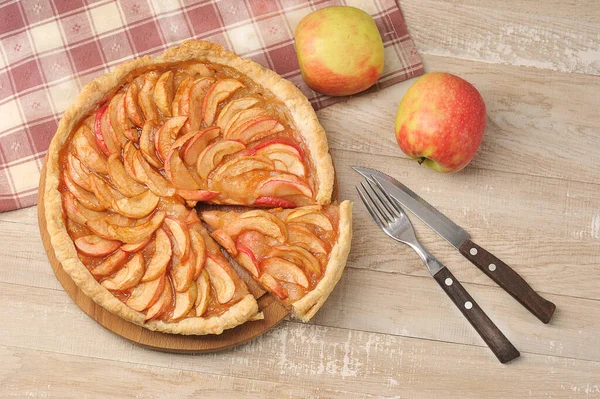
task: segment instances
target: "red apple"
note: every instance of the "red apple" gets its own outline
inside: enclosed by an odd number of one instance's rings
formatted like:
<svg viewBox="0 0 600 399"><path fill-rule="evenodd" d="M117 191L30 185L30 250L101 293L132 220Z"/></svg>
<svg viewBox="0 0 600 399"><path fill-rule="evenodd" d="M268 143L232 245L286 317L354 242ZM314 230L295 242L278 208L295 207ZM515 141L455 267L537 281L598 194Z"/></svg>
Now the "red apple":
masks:
<svg viewBox="0 0 600 399"><path fill-rule="evenodd" d="M332 96L342 96L355 94L365 90L374 84L382 74L384 63L384 50L381 37L373 18L365 12L357 8L346 6L336 6L323 8L308 15L301 20L295 30L295 40L299 65L305 82L314 90Z"/></svg>
<svg viewBox="0 0 600 399"><path fill-rule="evenodd" d="M435 72L423 75L409 88L400 103L397 113L395 127L397 142L404 153L436 171L444 173L451 173L461 170L472 160L482 141L486 124L486 110L484 101L475 87L463 79L452 74Z"/></svg>

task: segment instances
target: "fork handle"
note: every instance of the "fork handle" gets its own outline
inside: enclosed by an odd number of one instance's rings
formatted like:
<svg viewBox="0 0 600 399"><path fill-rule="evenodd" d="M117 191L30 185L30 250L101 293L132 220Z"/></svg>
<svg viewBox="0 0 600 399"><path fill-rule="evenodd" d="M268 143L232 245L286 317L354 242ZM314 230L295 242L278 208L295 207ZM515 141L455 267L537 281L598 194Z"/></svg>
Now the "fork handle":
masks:
<svg viewBox="0 0 600 399"><path fill-rule="evenodd" d="M459 249L462 255L468 259L533 314L544 323L548 323L556 308L555 304L545 299L534 291L533 289L521 276L505 263L483 248L468 239Z"/></svg>
<svg viewBox="0 0 600 399"><path fill-rule="evenodd" d="M434 278L463 314L485 342L501 363L506 363L520 356L520 353L479 306L460 283L445 266L440 271L435 274Z"/></svg>

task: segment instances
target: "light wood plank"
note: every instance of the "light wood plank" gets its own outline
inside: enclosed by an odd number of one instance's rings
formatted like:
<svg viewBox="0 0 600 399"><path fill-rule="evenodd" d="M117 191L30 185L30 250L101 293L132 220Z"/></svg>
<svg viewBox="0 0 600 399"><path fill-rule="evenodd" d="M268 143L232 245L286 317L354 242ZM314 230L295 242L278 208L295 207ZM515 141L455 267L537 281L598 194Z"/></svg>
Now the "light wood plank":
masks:
<svg viewBox="0 0 600 399"><path fill-rule="evenodd" d="M313 320L316 325L359 330L480 346L486 347L483 341L433 279L429 277L418 278L395 274L381 273L349 268L327 302ZM516 347L523 353L533 353L596 361L600 361L600 347L591 343L596 342L600 333L600 309L599 302L595 301L551 295L545 296L557 305L557 310L548 326L543 324L500 288L468 284L463 284L487 314Z"/></svg>
<svg viewBox="0 0 600 399"><path fill-rule="evenodd" d="M34 205L33 207L24 208L17 210L6 212L0 212L0 221L11 222L16 223L36 225L38 224L37 219L37 209Z"/></svg>
<svg viewBox="0 0 600 399"><path fill-rule="evenodd" d="M396 336L287 322L254 341L230 351L210 355L168 355L138 347L103 329L77 309L64 292L42 289L22 290L18 287L0 283L0 295L5 306L0 307L0 333L6 346L54 352L114 361L127 361L136 364L174 369L183 372L218 373L227 377L257 379L279 384L325 387L329 389L376 395L399 395L403 397L430 397L445 394L463 398L500 397L521 397L530 391L533 398L551 394L589 397L599 392L600 363L556 357L527 354L508 366L499 365L488 348L400 337Z"/></svg>
<svg viewBox="0 0 600 399"><path fill-rule="evenodd" d="M276 383L246 378L231 377L213 373L180 370L166 365L160 367L123 361L108 360L12 347L0 345L0 381L2 385L0 396L17 397L50 397L78 399L84 397L127 398L182 398L217 397L227 399L255 397L279 399L280 398L372 398L376 396L314 386L304 386L282 383Z"/></svg>
<svg viewBox="0 0 600 399"><path fill-rule="evenodd" d="M0 235L3 239L4 244L0 246L0 263L4 265L0 269L0 281L15 283L30 286L42 287L63 290L55 276L50 265L42 243L37 224L25 224L18 222L14 222L0 221ZM29 209L37 209L35 206ZM17 213L22 211L14 211Z"/></svg>
<svg viewBox="0 0 600 399"><path fill-rule="evenodd" d="M600 128L597 122L600 105L600 81L599 77L564 73L537 69L485 63L438 56L424 55L426 71L445 71L459 75L474 84L481 93L486 103L488 118L486 133L480 150L468 168L485 169L596 183L600 174L600 148L597 144ZM397 144L394 131L394 123L398 105L408 87L413 83L414 79L377 92L364 95L319 111L319 118L328 134L330 147L372 154L406 158ZM416 171L420 168L416 164L410 167Z"/></svg>
<svg viewBox="0 0 600 399"><path fill-rule="evenodd" d="M339 285L315 319L316 324L333 327L337 327L473 345L486 346L479 337L430 277L418 277L347 268ZM545 295L559 307L549 326L542 324L501 289L470 284L464 284L488 314L515 345L523 352L600 361L600 347L588 345L600 334L600 328L596 322L600 317L600 307L596 301L560 296ZM22 288L8 284L3 302L16 301L9 294L17 295ZM17 301L9 307L18 309L24 305Z"/></svg>
<svg viewBox="0 0 600 399"><path fill-rule="evenodd" d="M408 247L400 245L385 236L374 223L361 202L354 187L362 178L351 169L350 165L367 165L394 176L471 233L473 239L513 267L538 291L596 299L600 298L600 287L597 283L600 266L597 261L600 251L600 243L596 221L600 222L600 210L597 204L597 185L574 184L567 181L515 175L499 172L470 169L452 176L438 174L414 167L409 160L370 156L361 153L334 151L341 191L340 196L357 202L354 213L354 240L351 254L352 266L408 274L423 275L427 274L421 263ZM414 217L412 217L418 236L427 248L451 268L462 281L491 285L495 284L432 231Z"/></svg>
<svg viewBox="0 0 600 399"><path fill-rule="evenodd" d="M412 37L419 51L423 53L479 60L491 63L497 63L595 75L600 75L600 24L593 17L591 23L583 19L562 18L556 15L550 18L536 13L526 13L496 1L493 7L467 5L445 1L435 1L403 0L401 6ZM538 9L543 7L539 2L531 2L536 4ZM596 10L591 12L592 16L598 14L596 2ZM588 10L581 7L581 13Z"/></svg>
<svg viewBox="0 0 600 399"><path fill-rule="evenodd" d="M562 19L569 19L577 21L585 21L593 23L600 23L600 9L596 0L572 0L568 1L562 0L540 0L536 1L528 0L510 0L509 7L511 11L531 15L552 17ZM454 5L465 5L476 6L482 8L488 8L494 10L505 10L508 4L504 1L494 0L441 0ZM403 1L402 6L405 6Z"/></svg>

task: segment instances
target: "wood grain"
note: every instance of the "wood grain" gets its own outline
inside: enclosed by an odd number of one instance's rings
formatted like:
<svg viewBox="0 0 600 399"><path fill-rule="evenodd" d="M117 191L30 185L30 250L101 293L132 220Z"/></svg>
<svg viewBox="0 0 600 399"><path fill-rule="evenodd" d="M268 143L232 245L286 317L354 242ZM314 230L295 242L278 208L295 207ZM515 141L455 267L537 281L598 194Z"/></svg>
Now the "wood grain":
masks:
<svg viewBox="0 0 600 399"><path fill-rule="evenodd" d="M468 239L459 248L460 253L470 261L508 293L545 324L549 322L556 309L556 305L544 298L532 289L530 285L517 273L509 266L501 260L480 246Z"/></svg>
<svg viewBox="0 0 600 399"><path fill-rule="evenodd" d="M491 7L477 3L465 4L463 2L404 0L401 5L412 36L419 50L424 53L470 59L497 64L505 64L595 75L600 75L600 23L594 18L589 22L584 18L563 18L559 16L549 18L536 12L525 12L524 6L513 9L512 5L500 7L498 1ZM587 9L597 9L590 14L598 16L597 3ZM549 4L545 9L551 9ZM542 8L538 1L538 8Z"/></svg>
<svg viewBox="0 0 600 399"><path fill-rule="evenodd" d="M98 359L114 361L121 367L165 367L182 373L193 372L295 385L306 387L316 386L336 390L381 396L419 397L428 398L435 396L470 398L495 397L522 397L532 390L532 397L542 398L545 393L555 396L592 398L598 395L600 363L569 358L528 354L505 366L499 364L487 347L455 344L340 328L336 328L283 321L281 326L246 344L225 352L192 356L162 353L145 349L98 327L96 323L82 313L65 292L42 289L27 291L8 284L0 284L0 301L7 306L0 307L0 320L13 320L12 326L0 325L4 345L36 351L40 355L46 352L56 353L57 358L51 363L62 369L60 354L87 358L92 366ZM185 380L166 377L165 385L176 391L178 384L189 385ZM3 362L0 370L15 367L19 362ZM117 388L106 387L107 392L120 392ZM435 285L436 291L444 298L444 293ZM46 393L42 385L32 384ZM395 306L407 308L398 301ZM465 322L465 329L473 329ZM24 315L20 309L29 309ZM463 318L457 310L457 319ZM428 282L437 285L430 277ZM35 323L36 328L28 328Z"/></svg>
<svg viewBox="0 0 600 399"><path fill-rule="evenodd" d="M338 328L352 329L386 334L485 347L484 343L440 289L430 276L417 277L355 269L348 269L326 304L313 320L315 324ZM468 291L507 337L523 354L528 353L600 361L600 347L589 342L596 342L600 331L597 321L600 317L600 307L598 301L552 295L547 298L556 303L558 309L549 325L544 325L499 288L462 283Z"/></svg>
<svg viewBox="0 0 600 399"><path fill-rule="evenodd" d="M597 261L600 251L600 242L593 236L600 235L600 210L597 204L597 185L528 176L518 176L508 173L470 168L453 175L442 175L420 168L412 160L344 151L332 151L339 165L345 165L339 169L341 196L357 202L354 223L355 239L351 257L357 267L425 276L426 272L415 257L409 256L410 248L399 247L391 240L382 239L383 235L366 212L354 188L361 178L350 166L354 165L369 166L395 177L471 234L472 239L511 265L536 291L600 299L600 287L597 283L600 266ZM437 235L416 219L414 225L420 241L458 276L461 281L490 285L495 284ZM577 264L577 274L569 266L573 264Z"/></svg>
<svg viewBox="0 0 600 399"><path fill-rule="evenodd" d="M112 360L108 360L4 346L0 346L0 355L5 361L0 364L0 381L3 385L3 393L11 397L44 397L46 391L43 387L52 387L52 391L57 397L79 399L83 397L131 398L130 390L134 386L138 398L158 397L167 399L172 398L224 397L229 398L246 398L258 395L262 398L298 398L315 397L368 399L376 396L339 390L333 390L316 386L308 387L288 383L270 382L249 378L230 377L217 374L192 371L184 371L166 366L151 366Z"/></svg>
<svg viewBox="0 0 600 399"><path fill-rule="evenodd" d="M524 18L531 14L553 18L565 19L579 21L585 21L595 23L600 23L600 8L598 8L596 0L576 0L572 1L556 0L533 1L529 0L512 0L510 3L510 11L517 12ZM485 8L492 10L506 10L506 2L494 0L440 0L449 4L458 5L467 5ZM410 6L403 3L403 9Z"/></svg>
<svg viewBox="0 0 600 399"><path fill-rule="evenodd" d="M492 170L586 182L597 183L600 172L600 153L591 149L597 148L598 130L597 111L600 107L600 79L596 76L564 73L540 69L485 63L443 56L425 54L423 58L427 71L443 71L456 74L468 80L480 91L485 101L488 115L488 122L482 146L469 168ZM394 133L394 122L399 101L412 82L407 81L374 93L362 95L340 106L327 107L317 113L328 134L330 146L335 149L342 149L370 154L406 158L397 145Z"/></svg>
<svg viewBox="0 0 600 399"><path fill-rule="evenodd" d="M38 226L37 209L34 205L33 207L30 207L21 209L17 212L0 212L0 222L5 222L18 224L23 225L33 225Z"/></svg>
<svg viewBox="0 0 600 399"><path fill-rule="evenodd" d="M477 303L461 284L447 268L443 268L433 276L439 285L452 301L498 359L503 364L513 361L519 357L520 353Z"/></svg>
<svg viewBox="0 0 600 399"><path fill-rule="evenodd" d="M417 277L351 268L346 270L339 284L323 307L312 321L319 325L354 330L359 330L392 335L479 346L485 345L429 276ZM600 317L600 308L597 301L553 295L547 298L558 304L559 310L549 325L543 325L499 288L468 284L463 284L507 336L522 352L589 360L600 361L600 347L588 343L596 341L600 331L597 321ZM3 289L13 294L38 287L30 287L9 283ZM14 308L27 308L31 305L12 302L9 295L0 299ZM412 252L405 257L417 258ZM61 287L52 291L63 292Z"/></svg>
<svg viewBox="0 0 600 399"><path fill-rule="evenodd" d="M398 150L392 128L398 103L412 80L320 110L318 114L328 134L340 181L341 197L357 201L354 186L360 177L348 168L354 164L366 164L393 174L471 233L473 240L509 264L559 308L548 325L542 324L434 233L414 219L418 237L428 249L448 267L523 355L515 361L501 367L452 303L448 301L411 250L388 242L358 202L355 207L353 251L341 282L309 326L287 321L256 340L224 353L193 356L161 353L146 349L101 328L72 302L51 272L38 231L36 207L0 214L0 338L0 397L131 397L134 391L141 397L269 397L534 398L600 398L600 279L600 157L598 115L600 101L599 56L600 8L595 0L502 1L496 0L399 0L427 71L447 71L466 78L480 90L488 108L488 126L482 148L466 171L445 177L416 166Z"/></svg>

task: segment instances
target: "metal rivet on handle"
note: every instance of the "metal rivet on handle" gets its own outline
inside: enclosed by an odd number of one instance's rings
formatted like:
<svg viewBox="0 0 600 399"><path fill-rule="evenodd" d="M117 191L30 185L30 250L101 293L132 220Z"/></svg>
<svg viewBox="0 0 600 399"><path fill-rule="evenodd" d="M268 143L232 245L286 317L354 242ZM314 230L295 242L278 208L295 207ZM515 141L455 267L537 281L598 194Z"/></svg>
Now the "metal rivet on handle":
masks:
<svg viewBox="0 0 600 399"><path fill-rule="evenodd" d="M453 284L453 280L451 278L447 278L445 279L445 283L447 286L451 286Z"/></svg>
<svg viewBox="0 0 600 399"><path fill-rule="evenodd" d="M492 270L492 272L496 270L496 265L492 263L488 266L488 267L491 272Z"/></svg>
<svg viewBox="0 0 600 399"><path fill-rule="evenodd" d="M473 306L471 302L469 301L465 302L465 305L464 305L467 310L471 309Z"/></svg>
<svg viewBox="0 0 600 399"><path fill-rule="evenodd" d="M470 254L474 256L477 255L478 251L477 249L473 247L473 248L470 249Z"/></svg>

